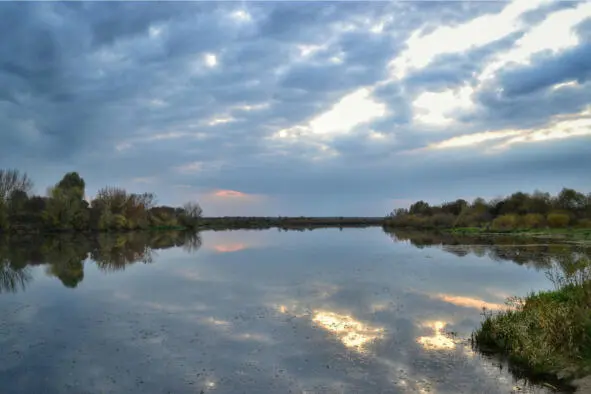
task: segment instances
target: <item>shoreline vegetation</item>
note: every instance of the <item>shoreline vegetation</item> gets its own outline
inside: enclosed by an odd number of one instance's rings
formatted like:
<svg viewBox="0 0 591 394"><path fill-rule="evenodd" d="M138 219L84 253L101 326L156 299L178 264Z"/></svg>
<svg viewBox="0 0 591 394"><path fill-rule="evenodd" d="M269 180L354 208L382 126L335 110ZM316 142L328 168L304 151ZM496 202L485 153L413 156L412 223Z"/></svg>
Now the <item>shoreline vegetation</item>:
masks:
<svg viewBox="0 0 591 394"><path fill-rule="evenodd" d="M539 381L552 382L551 387L555 386L576 388L578 392L591 392L591 259L587 250L564 258L555 258L545 273L555 285L554 291L533 292L524 297L508 298L506 310L496 312L483 310L484 319L472 337L473 346L482 352L496 355L508 360L512 369ZM386 220L384 230L394 232L401 229L435 230L452 237L456 235L481 236L514 236L534 238L551 238L588 243L591 238L591 194L586 195L575 190L565 188L555 196L537 191L532 194L517 192L507 197L487 201L479 197L470 203L462 199L434 206L422 201L415 202L407 209L398 209L392 212Z"/></svg>
<svg viewBox="0 0 591 394"><path fill-rule="evenodd" d="M555 382L560 385L575 388L580 392L590 392L591 388L591 261L588 255L580 254L556 261L552 269L547 271L547 275L555 285L555 290L549 291L533 292L525 297L513 297L507 300L507 309L499 312L483 311L484 319L479 328L473 333L472 340L474 347L481 352L499 355L508 360L513 369L524 372L537 379Z"/></svg>
<svg viewBox="0 0 591 394"><path fill-rule="evenodd" d="M125 189L116 187L103 187L91 201L85 199L85 182L76 171L65 174L61 180L47 190L46 196L32 195L33 183L27 174L14 169L4 170L0 169L0 232L14 233L93 232L174 229L194 229L202 215L202 208L196 202L188 202L182 207L160 206L156 204L156 196L151 193L129 193Z"/></svg>
<svg viewBox="0 0 591 394"><path fill-rule="evenodd" d="M539 191L530 194L521 192L517 192L503 198L498 198L487 201L482 198L477 198L471 203L462 199L437 205L431 205L422 200L411 204L409 208L402 208L396 209L386 217L384 227L391 228L437 229L463 232L498 233L521 233L525 232L536 233L558 233L566 229L591 229L591 193L586 195L573 189L564 188L555 196Z"/></svg>
<svg viewBox="0 0 591 394"><path fill-rule="evenodd" d="M100 189L92 200L85 199L85 182L76 171L68 173L43 196L32 195L33 183L27 174L14 169L0 170L0 232L16 233L85 232L123 232L139 230L215 230L252 229L309 229L331 227L339 228L381 226L387 231L401 228L484 235L507 234L591 240L591 193L586 195L571 189L564 189L556 196L537 191L532 194L518 192L504 198L499 198L487 201L479 197L470 203L463 199L432 206L423 201L417 201L408 208L397 209L383 217L204 217L202 208L195 202L186 203L183 207L173 207L156 204L156 196L152 193L130 193L119 187L107 187Z"/></svg>

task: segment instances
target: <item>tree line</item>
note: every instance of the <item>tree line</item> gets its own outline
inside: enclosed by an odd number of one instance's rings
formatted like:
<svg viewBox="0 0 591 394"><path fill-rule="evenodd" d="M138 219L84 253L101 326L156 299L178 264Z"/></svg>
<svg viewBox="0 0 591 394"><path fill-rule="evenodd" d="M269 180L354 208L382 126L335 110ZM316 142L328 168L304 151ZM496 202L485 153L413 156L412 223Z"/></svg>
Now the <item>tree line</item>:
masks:
<svg viewBox="0 0 591 394"><path fill-rule="evenodd" d="M195 228L202 215L202 210L198 203L190 202L181 207L159 206L153 193L130 193L119 187L105 187L99 190L94 198L89 201L85 199L85 180L76 172L69 172L58 182L48 189L45 196L32 195L33 183L27 174L14 169L0 170L0 232L26 231L115 231L136 230L152 228Z"/></svg>
<svg viewBox="0 0 591 394"><path fill-rule="evenodd" d="M532 194L521 192L517 192L503 198L498 198L487 201L482 198L477 198L471 202L461 199L437 205L431 205L424 201L417 201L408 208L395 209L386 219L385 227L434 228L461 228L472 227L499 230L534 229L551 228L568 228L572 227L591 228L591 193L586 195L573 189L563 188L557 195L553 196L547 192L536 191Z"/></svg>

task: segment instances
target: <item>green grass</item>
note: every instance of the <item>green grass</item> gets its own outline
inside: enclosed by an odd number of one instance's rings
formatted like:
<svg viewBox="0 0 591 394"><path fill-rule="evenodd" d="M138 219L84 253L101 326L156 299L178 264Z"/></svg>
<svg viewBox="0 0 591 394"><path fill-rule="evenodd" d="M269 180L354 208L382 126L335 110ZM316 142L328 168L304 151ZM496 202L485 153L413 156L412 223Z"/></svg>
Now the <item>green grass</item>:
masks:
<svg viewBox="0 0 591 394"><path fill-rule="evenodd" d="M585 279L581 283L581 271L575 272L565 268L559 290L533 293L524 298L512 298L509 303L512 308L499 313L485 312L482 324L473 334L473 342L479 350L505 355L515 366L525 369L533 376L549 376L561 374L567 379L574 379L591 373L591 283L589 279L590 260L586 259L582 265L580 260L574 263L585 272Z"/></svg>

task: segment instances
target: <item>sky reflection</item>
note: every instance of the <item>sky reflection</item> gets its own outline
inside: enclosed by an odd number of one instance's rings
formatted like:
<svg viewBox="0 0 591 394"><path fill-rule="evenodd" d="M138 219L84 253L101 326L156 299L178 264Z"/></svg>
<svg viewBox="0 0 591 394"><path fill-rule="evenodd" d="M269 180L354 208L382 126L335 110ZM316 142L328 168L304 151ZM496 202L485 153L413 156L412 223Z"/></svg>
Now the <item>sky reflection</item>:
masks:
<svg viewBox="0 0 591 394"><path fill-rule="evenodd" d="M27 267L30 279L24 290L0 294L0 347L0 392L20 393L41 392L51 394L80 390L91 393L114 391L135 393L171 391L180 393L301 392L418 393L507 393L516 383L506 371L499 371L490 361L472 353L465 340L480 321L480 307L501 307L503 294L525 295L530 290L550 287L542 269L469 253L461 257L438 245L418 248L411 243L394 243L378 229L348 229L305 232L243 232L204 234L198 251L163 245L179 245L178 236L155 239L90 242L93 254L72 267L74 279L81 265L85 278L74 287L64 286L71 281L68 262L83 251L79 241L74 254L67 249L73 240L54 242L68 259L63 260L57 252L34 259L22 255L33 247L22 249L12 243L8 257L18 257L3 267L7 273ZM207 244L216 245L242 243L257 246L220 254ZM120 249L122 245L146 251L143 255ZM152 260L143 264L145 253L151 253ZM55 266L50 277L45 276L46 268ZM523 392L542 393L541 387ZM447 335L452 330L458 338Z"/></svg>

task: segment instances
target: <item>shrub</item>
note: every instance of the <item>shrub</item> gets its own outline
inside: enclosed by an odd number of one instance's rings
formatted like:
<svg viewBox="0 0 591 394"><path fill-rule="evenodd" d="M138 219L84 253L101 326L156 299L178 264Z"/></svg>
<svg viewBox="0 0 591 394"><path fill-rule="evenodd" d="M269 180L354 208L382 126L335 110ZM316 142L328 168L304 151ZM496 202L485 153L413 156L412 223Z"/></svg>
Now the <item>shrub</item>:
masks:
<svg viewBox="0 0 591 394"><path fill-rule="evenodd" d="M434 226L439 227L448 228L453 227L454 224L456 220L456 216L452 214L444 213L438 213L440 214L436 214L431 218L431 222L432 222Z"/></svg>
<svg viewBox="0 0 591 394"><path fill-rule="evenodd" d="M127 225L127 220L124 215L119 214L115 214L112 218L112 224L113 228L118 230L125 229Z"/></svg>
<svg viewBox="0 0 591 394"><path fill-rule="evenodd" d="M547 217L547 221L549 226L553 228L562 228L567 227L570 221L570 218L568 214L560 213L550 213Z"/></svg>
<svg viewBox="0 0 591 394"><path fill-rule="evenodd" d="M545 223L545 219L543 215L539 214L527 214L523 217L522 222L524 227L529 228L540 228L544 227Z"/></svg>
<svg viewBox="0 0 591 394"><path fill-rule="evenodd" d="M494 229L505 230L513 229L517 228L518 224L518 218L516 215L510 214L506 214L498 217L494 220L492 226Z"/></svg>

